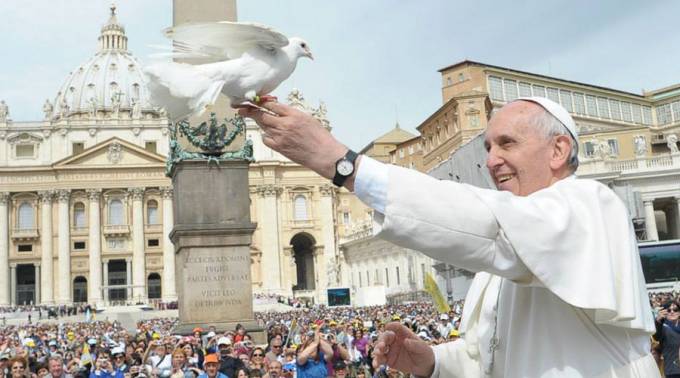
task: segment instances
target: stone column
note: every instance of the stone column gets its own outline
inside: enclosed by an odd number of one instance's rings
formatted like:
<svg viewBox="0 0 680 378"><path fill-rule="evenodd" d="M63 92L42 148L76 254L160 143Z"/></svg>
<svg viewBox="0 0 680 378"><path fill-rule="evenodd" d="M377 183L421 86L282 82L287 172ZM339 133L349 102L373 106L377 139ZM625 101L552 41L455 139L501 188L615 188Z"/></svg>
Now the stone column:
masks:
<svg viewBox="0 0 680 378"><path fill-rule="evenodd" d="M109 290L107 286L109 285L108 272L108 266L109 260L105 258L102 262L102 266L103 284L106 288L103 291L103 301L105 305L108 305L109 299Z"/></svg>
<svg viewBox="0 0 680 378"><path fill-rule="evenodd" d="M70 222L69 218L70 190L60 190L57 192L58 202L58 268L59 278L57 302L60 304L72 303L71 277L70 266Z"/></svg>
<svg viewBox="0 0 680 378"><path fill-rule="evenodd" d="M9 264L10 274L10 283L9 288L11 292L11 297L10 302L12 306L17 305L16 300L18 299L16 298L17 292L17 285L16 272L17 264L15 263L11 263Z"/></svg>
<svg viewBox="0 0 680 378"><path fill-rule="evenodd" d="M40 191L39 195L41 202L41 264L43 268L40 283L42 296L40 304L54 304L53 255L53 241L52 218L52 200L54 193L53 191Z"/></svg>
<svg viewBox="0 0 680 378"><path fill-rule="evenodd" d="M281 253L280 248L278 217L278 208L277 199L283 188L272 185L261 185L256 188L261 201L258 207L260 210L260 216L259 221L261 229L262 254L261 263L261 271L264 277L262 281L262 285L265 292L278 291L282 289Z"/></svg>
<svg viewBox="0 0 680 378"><path fill-rule="evenodd" d="M89 234L88 235L89 266L88 293L88 302L99 307L103 304L101 292L102 278L101 247L101 231L100 208L100 203L101 189L91 189L87 191L89 202L88 227Z"/></svg>
<svg viewBox="0 0 680 378"><path fill-rule="evenodd" d="M34 304L40 304L42 303L41 290L41 268L40 270L41 265L40 263L36 263L34 264L35 274L35 295Z"/></svg>
<svg viewBox="0 0 680 378"><path fill-rule="evenodd" d="M162 293L162 300L165 302L177 301L175 277L175 249L169 237L174 225L173 220L172 187L162 187L161 191L163 206L162 210L163 212L163 270Z"/></svg>
<svg viewBox="0 0 680 378"><path fill-rule="evenodd" d="M8 216L9 192L0 192L0 306L8 306L10 303L10 291L9 268L9 227Z"/></svg>
<svg viewBox="0 0 680 378"><path fill-rule="evenodd" d="M324 303L328 299L323 289L338 285L336 254L335 221L334 210L334 201L336 189L334 186L326 184L319 187L319 191L321 196L320 205L320 215L323 241L324 247L323 256L320 260L321 264L317 267L320 272L319 282L321 287L319 291L320 297Z"/></svg>
<svg viewBox="0 0 680 378"><path fill-rule="evenodd" d="M126 285L131 285L132 283L132 258L127 258L125 259L126 263ZM126 301L128 301L132 299L132 288L127 288L126 291Z"/></svg>
<svg viewBox="0 0 680 378"><path fill-rule="evenodd" d="M135 303L142 301L146 303L145 276L144 229L143 198L144 196L144 188L129 188L132 199L132 221L133 251L133 277L132 281L133 285L133 299Z"/></svg>
<svg viewBox="0 0 680 378"><path fill-rule="evenodd" d="M647 238L648 241L658 241L658 234L653 204L653 199L648 200L644 200L645 218L645 226Z"/></svg>
<svg viewBox="0 0 680 378"><path fill-rule="evenodd" d="M675 219L676 231L675 233L676 237L680 239L680 195L674 197L675 203Z"/></svg>

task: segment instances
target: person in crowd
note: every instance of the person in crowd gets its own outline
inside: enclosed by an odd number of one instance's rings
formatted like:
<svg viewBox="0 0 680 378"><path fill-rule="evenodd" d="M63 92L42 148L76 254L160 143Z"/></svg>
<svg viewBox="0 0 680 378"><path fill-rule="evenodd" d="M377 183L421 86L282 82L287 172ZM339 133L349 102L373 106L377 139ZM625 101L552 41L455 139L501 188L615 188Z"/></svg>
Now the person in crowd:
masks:
<svg viewBox="0 0 680 378"><path fill-rule="evenodd" d="M173 378L195 378L201 373L199 369L189 367L187 363L187 358L185 352L182 348L178 347L173 351L171 355L172 359L172 369L170 377Z"/></svg>
<svg viewBox="0 0 680 378"><path fill-rule="evenodd" d="M63 359L60 354L52 353L48 359L47 365L48 369L48 373L47 378L72 378L72 375L68 373L64 370L64 363Z"/></svg>
<svg viewBox="0 0 680 378"><path fill-rule="evenodd" d="M36 376L39 378L44 378L48 376L49 374L49 370L47 365L45 364L37 364L35 368L36 372Z"/></svg>
<svg viewBox="0 0 680 378"><path fill-rule="evenodd" d="M264 354L265 356L264 349L260 347L255 347L252 351L248 368L249 371L255 370L259 370L263 375L266 371L266 368Z"/></svg>
<svg viewBox="0 0 680 378"><path fill-rule="evenodd" d="M97 357L95 362L94 369L90 373L89 378L124 378L124 374L118 371L114 368L109 356L105 353L100 353Z"/></svg>
<svg viewBox="0 0 680 378"><path fill-rule="evenodd" d="M205 356L203 368L204 368L204 373L197 378L231 378L219 371L220 364L220 360L217 354L213 353Z"/></svg>
<svg viewBox="0 0 680 378"><path fill-rule="evenodd" d="M29 378L31 373L27 371L28 364L26 359L22 357L16 356L18 357L11 358L8 362L8 366L10 370L9 376L12 378Z"/></svg>
<svg viewBox="0 0 680 378"><path fill-rule="evenodd" d="M9 364L8 364L10 357L9 353L6 352L2 350L0 350L0 378L6 378L9 372Z"/></svg>
<svg viewBox="0 0 680 378"><path fill-rule="evenodd" d="M274 337L270 342L270 350L266 353L265 358L267 363L274 361L282 361L283 353L284 353L283 346L283 340L279 337Z"/></svg>
<svg viewBox="0 0 680 378"><path fill-rule="evenodd" d="M664 373L666 378L680 378L680 364L678 363L680 347L680 304L677 302L669 302L658 308L658 312L655 323L656 327L655 339L659 342L659 347L664 363Z"/></svg>
<svg viewBox="0 0 680 378"><path fill-rule="evenodd" d="M172 357L168 354L166 345L155 336L151 336L157 340L151 341L145 352L144 359L145 362L150 368L153 375L163 378L169 377L172 371Z"/></svg>
<svg viewBox="0 0 680 378"><path fill-rule="evenodd" d="M111 350L111 354L114 368L115 368L116 372L120 372L124 375L130 372L129 371L130 367L126 359L125 350L122 346L116 346Z"/></svg>
<svg viewBox="0 0 680 378"><path fill-rule="evenodd" d="M220 362L220 366L219 368L220 372L229 377L234 377L237 370L246 367L241 360L233 355L232 341L229 337L223 336L218 339L217 343L217 347L219 352Z"/></svg>
<svg viewBox="0 0 680 378"><path fill-rule="evenodd" d="M267 372L263 377L268 378L277 378L281 377L283 372L282 369L283 366L280 361L274 360L269 363L268 367Z"/></svg>
<svg viewBox="0 0 680 378"><path fill-rule="evenodd" d="M248 369L242 368L243 369L238 369L236 373L236 378L249 378L249 373Z"/></svg>
<svg viewBox="0 0 680 378"><path fill-rule="evenodd" d="M594 180L576 179L573 174L578 167L578 140L575 122L562 106L541 96L513 100L491 115L484 137L488 171L498 191L433 178L417 171L385 164L353 152L338 141L311 115L276 101L239 109L239 114L254 119L262 129L263 144L353 192L374 210L375 229L380 237L401 246L426 253L436 259L477 273L466 298L466 310L461 327L466 337L434 347L397 322L388 324L375 349L373 366L387 365L419 376L448 377L549 377L566 368L572 377L658 377L655 361L650 353L650 337L654 330L654 319L648 302L636 239L627 208L612 190ZM541 327L545 324L570 324L570 327Z"/></svg>
<svg viewBox="0 0 680 378"><path fill-rule="evenodd" d="M327 363L327 369L329 377L334 375L334 367L337 362L342 361L348 361L350 358L349 354L345 348L341 345L337 343L335 334L331 332L326 334L324 338L331 347L332 351L331 358Z"/></svg>
<svg viewBox="0 0 680 378"><path fill-rule="evenodd" d="M333 372L330 376L337 378L345 378L348 376L348 372L346 363L342 360L337 360L333 365Z"/></svg>
<svg viewBox="0 0 680 378"><path fill-rule="evenodd" d="M328 371L326 366L327 362L331 360L333 352L330 346L321 336L319 329L314 332L310 331L306 336L306 339L299 350L296 359L296 369L298 378L321 378L328 376Z"/></svg>

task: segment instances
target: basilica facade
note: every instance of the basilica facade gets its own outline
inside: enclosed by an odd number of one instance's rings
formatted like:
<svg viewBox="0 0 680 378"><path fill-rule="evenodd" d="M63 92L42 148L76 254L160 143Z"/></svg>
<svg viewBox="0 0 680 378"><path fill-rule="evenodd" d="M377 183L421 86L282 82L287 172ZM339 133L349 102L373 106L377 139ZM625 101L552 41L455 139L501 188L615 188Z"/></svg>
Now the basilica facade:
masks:
<svg viewBox="0 0 680 378"><path fill-rule="evenodd" d="M166 113L150 104L139 61L127 50L127 36L113 8L108 21L100 30L98 50L93 57L70 72L53 99L43 103L44 118L40 121L24 122L11 120L11 101L0 102L0 305L90 303L102 306L157 301L169 302L176 299L174 247L168 237L173 227L173 193L170 179L164 175L170 135ZM251 274L255 293L294 295L318 302L325 301L325 288L339 286L343 260L338 247L338 217L340 192L325 179L263 146L258 126L247 120L246 137L253 142L256 161L249 170L252 219L257 225L251 248ZM317 117L330 130L325 104L312 108L298 90L288 97L288 103Z"/></svg>

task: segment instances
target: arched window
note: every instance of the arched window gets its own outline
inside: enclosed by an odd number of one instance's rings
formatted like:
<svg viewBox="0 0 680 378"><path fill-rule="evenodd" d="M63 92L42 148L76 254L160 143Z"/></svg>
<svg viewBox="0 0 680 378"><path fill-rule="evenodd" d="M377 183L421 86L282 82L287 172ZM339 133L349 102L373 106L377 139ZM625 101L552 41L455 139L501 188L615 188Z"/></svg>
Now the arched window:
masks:
<svg viewBox="0 0 680 378"><path fill-rule="evenodd" d="M295 212L294 217L295 220L306 220L308 219L307 212L307 207L306 200L305 196L301 195L297 195L294 200L294 208Z"/></svg>
<svg viewBox="0 0 680 378"><path fill-rule="evenodd" d="M153 225L158 224L158 202L154 200L151 200L147 202L147 223Z"/></svg>
<svg viewBox="0 0 680 378"><path fill-rule="evenodd" d="M77 228L82 228L86 227L85 212L85 206L82 202L78 202L74 204L74 227Z"/></svg>
<svg viewBox="0 0 680 378"><path fill-rule="evenodd" d="M26 229L33 229L35 224L35 216L33 207L30 203L24 202L19 206L18 213L18 223L19 229L25 230Z"/></svg>
<svg viewBox="0 0 680 378"><path fill-rule="evenodd" d="M124 210L122 201L118 199L110 200L109 206L109 210L108 225L124 225Z"/></svg>

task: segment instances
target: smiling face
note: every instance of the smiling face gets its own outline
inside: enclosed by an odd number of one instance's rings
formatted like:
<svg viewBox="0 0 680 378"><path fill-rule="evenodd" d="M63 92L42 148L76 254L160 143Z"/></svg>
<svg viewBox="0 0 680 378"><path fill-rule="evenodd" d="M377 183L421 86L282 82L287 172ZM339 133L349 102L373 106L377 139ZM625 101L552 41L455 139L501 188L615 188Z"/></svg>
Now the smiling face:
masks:
<svg viewBox="0 0 680 378"><path fill-rule="evenodd" d="M546 138L534 124L534 118L544 111L539 105L525 101L516 101L501 108L491 119L485 134L485 147L488 153L486 165L495 184L499 190L511 192L516 195L525 196L549 186L553 183L569 175L567 164L568 155L570 151L570 140L568 136L564 135Z"/></svg>

